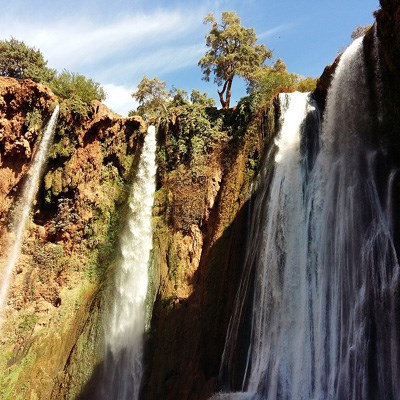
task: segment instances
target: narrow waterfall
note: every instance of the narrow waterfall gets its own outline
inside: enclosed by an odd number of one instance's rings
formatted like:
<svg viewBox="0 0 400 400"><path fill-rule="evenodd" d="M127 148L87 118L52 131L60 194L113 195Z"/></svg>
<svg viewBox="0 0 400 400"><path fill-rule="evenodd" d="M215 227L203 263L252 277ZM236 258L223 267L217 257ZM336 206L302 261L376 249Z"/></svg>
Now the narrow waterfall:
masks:
<svg viewBox="0 0 400 400"><path fill-rule="evenodd" d="M373 43L375 62L374 68L375 78L376 101L377 107L377 111L378 121L382 123L383 117L382 113L383 103L383 95L384 91L383 87L382 76L381 63L379 51L380 47L379 43L377 22L375 22L373 26Z"/></svg>
<svg viewBox="0 0 400 400"><path fill-rule="evenodd" d="M138 399L143 368L142 366L143 340L145 325L145 303L148 286L148 267L152 245L152 210L155 187L156 163L155 159L156 147L155 127L150 125L145 140L136 178L132 188L129 204L129 209L126 219L126 225L122 233L120 241L120 256L117 273L112 307L106 329L106 355L103 380L98 398L106 399L131 400Z"/></svg>
<svg viewBox="0 0 400 400"><path fill-rule="evenodd" d="M23 194L20 201L21 205L21 209L17 211L13 220L14 232L13 243L10 247L8 258L1 277L0 300L0 318L1 318L6 299L12 273L19 257L24 238L25 231L36 193L38 189L38 184L46 161L49 146L52 141L54 134L59 111L59 106L57 105L54 110L49 122L45 130L37 152L34 157L33 162L23 189Z"/></svg>
<svg viewBox="0 0 400 400"><path fill-rule="evenodd" d="M377 161L381 155L368 147L368 136L373 126L361 38L355 41L342 55L329 90L321 133L314 135L318 124L318 113L310 97L304 94L281 95L282 126L274 147L269 151L264 170L260 175L266 181L257 183L252 210L252 231L248 240L246 265L227 336L220 372L220 381L224 392L214 395L214 399L320 400L333 399L337 400L396 399L400 390L400 298L400 283L399 266L391 232L391 190L396 171L389 172L384 185L377 183Z"/></svg>

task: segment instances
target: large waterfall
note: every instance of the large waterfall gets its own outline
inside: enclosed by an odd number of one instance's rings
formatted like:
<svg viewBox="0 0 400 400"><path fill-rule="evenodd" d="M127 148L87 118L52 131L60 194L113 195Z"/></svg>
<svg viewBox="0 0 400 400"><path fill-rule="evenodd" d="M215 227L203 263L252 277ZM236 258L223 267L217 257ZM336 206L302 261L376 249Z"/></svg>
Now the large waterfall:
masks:
<svg viewBox="0 0 400 400"><path fill-rule="evenodd" d="M228 331L220 372L222 391L214 399L321 400L397 399L400 392L400 284L399 267L391 230L391 193L395 171L378 178L376 165L381 154L369 146L368 136L373 126L363 51L362 39L357 39L342 55L329 91L322 126L319 122L318 111L310 95L297 93L281 96L281 131L269 153L252 199L251 235L248 239L246 265Z"/></svg>
<svg viewBox="0 0 400 400"><path fill-rule="evenodd" d="M146 136L137 174L133 185L129 202L129 210L126 217L126 225L122 233L120 241L120 256L112 301L112 307L106 326L106 358L104 362L104 373L96 398L100 399L133 400L138 399L143 369L142 367L143 339L145 324L145 303L148 286L148 267L152 243L152 210L155 187L156 163L155 159L156 147L155 126L150 126Z"/></svg>
<svg viewBox="0 0 400 400"><path fill-rule="evenodd" d="M26 181L20 201L20 209L17 209L13 220L14 232L13 242L9 250L7 262L4 269L1 277L0 298L0 319L2 314L10 282L11 275L18 260L23 242L26 227L32 207L34 199L38 189L38 185L44 165L47 159L48 149L54 134L59 111L59 106L57 105L54 110L49 122L45 130L37 152L34 157L33 162Z"/></svg>

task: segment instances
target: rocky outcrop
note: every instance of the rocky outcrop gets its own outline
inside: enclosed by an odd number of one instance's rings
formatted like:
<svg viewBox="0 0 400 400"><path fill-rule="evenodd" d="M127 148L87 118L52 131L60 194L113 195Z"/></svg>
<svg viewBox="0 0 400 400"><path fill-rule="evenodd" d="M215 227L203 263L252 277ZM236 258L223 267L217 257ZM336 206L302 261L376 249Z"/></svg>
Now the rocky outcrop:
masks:
<svg viewBox="0 0 400 400"><path fill-rule="evenodd" d="M152 320L147 340L146 353L146 371L144 376L141 399L207 399L218 387L217 377L227 329L242 270L246 237L250 184L261 160L264 148L274 133L277 116L272 105L268 110L255 117L246 127L243 136L215 145L201 165L180 163L171 171L160 171L160 187L157 193L154 214L155 227L154 254L157 288ZM169 142L168 137L180 122L179 118L161 135L160 142Z"/></svg>
<svg viewBox="0 0 400 400"><path fill-rule="evenodd" d="M328 89L332 81L334 73L339 62L341 54L334 60L334 62L326 67L321 75L317 80L316 88L314 92L314 95L322 111L325 107L325 103Z"/></svg>
<svg viewBox="0 0 400 400"><path fill-rule="evenodd" d="M18 81L12 78L0 77L0 218L1 224L0 233L4 231L8 211L16 195L21 180L29 167L29 163L36 148L37 140L42 131L44 123L49 117L56 102L56 98L49 89L32 81Z"/></svg>
<svg viewBox="0 0 400 400"><path fill-rule="evenodd" d="M76 115L61 102L54 143L49 150L49 158L36 200L26 239L10 287L0 341L0 398L9 399L18 391L20 398L60 399L75 398L99 361L102 336L101 314L102 290L107 284L105 272L112 261L119 230L119 220L128 196L130 184L137 164L146 127L140 118L123 118L113 113L100 103L93 103L88 115ZM0 78L0 208L3 263L8 250L9 224L17 213L14 205L18 199L42 132L58 100L48 88L28 80L19 81L9 78Z"/></svg>
<svg viewBox="0 0 400 400"><path fill-rule="evenodd" d="M388 70L393 74L392 76L396 81L398 83L400 79L398 75L400 68L400 3L396 0L380 0L381 8L376 14L376 18L378 26L378 36L381 43L381 53L383 57L383 62Z"/></svg>

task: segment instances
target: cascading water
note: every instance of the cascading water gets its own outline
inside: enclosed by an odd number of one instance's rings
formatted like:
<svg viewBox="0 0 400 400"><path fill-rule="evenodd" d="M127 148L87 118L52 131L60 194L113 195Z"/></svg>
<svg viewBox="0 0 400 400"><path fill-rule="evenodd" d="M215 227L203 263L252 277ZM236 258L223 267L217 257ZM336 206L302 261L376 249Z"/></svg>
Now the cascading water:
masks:
<svg viewBox="0 0 400 400"><path fill-rule="evenodd" d="M45 130L37 152L34 157L33 163L28 173L28 177L23 190L23 194L21 200L21 208L20 212L16 212L16 215L13 221L13 225L16 226L15 231L15 236L13 239L13 243L9 251L9 255L2 276L0 292L0 318L1 318L9 286L11 275L18 260L23 242L25 231L29 216L38 187L39 180L41 176L44 165L47 159L47 155L49 146L52 141L54 134L59 111L59 106L57 105L54 110L49 122Z"/></svg>
<svg viewBox="0 0 400 400"><path fill-rule="evenodd" d="M248 240L246 265L227 336L220 372L221 384L225 392L214 396L215 399L326 400L396 399L400 391L400 331L399 299L400 285L399 266L391 232L391 188L396 172L390 172L385 185L377 183L376 163L380 154L369 149L367 144L372 122L361 38L357 39L342 56L329 91L320 139L309 131L310 125L315 128L318 124L317 112L309 95L296 93L280 96L283 118L281 131L276 141L276 148L270 150L263 175L269 180L258 183L252 211L252 232ZM250 297L252 304L250 314L246 313L246 302ZM246 325L251 334L242 333ZM244 345L247 350L240 357Z"/></svg>
<svg viewBox="0 0 400 400"><path fill-rule="evenodd" d="M379 51L380 47L379 44L378 31L377 22L375 22L373 26L373 42L375 62L374 70L375 76L375 83L377 110L377 114L379 122L382 122L383 117L382 113L383 103L382 97L384 92L383 87L382 76L381 63Z"/></svg>
<svg viewBox="0 0 400 400"><path fill-rule="evenodd" d="M113 303L106 329L106 356L102 381L96 398L111 400L134 400L138 398L143 368L142 369L143 338L145 326L145 303L148 286L148 267L152 243L152 209L155 186L156 163L155 159L156 149L155 126L150 126L146 136L135 182L134 182L129 202L129 210L126 220L126 224L120 240L120 259L115 284Z"/></svg>

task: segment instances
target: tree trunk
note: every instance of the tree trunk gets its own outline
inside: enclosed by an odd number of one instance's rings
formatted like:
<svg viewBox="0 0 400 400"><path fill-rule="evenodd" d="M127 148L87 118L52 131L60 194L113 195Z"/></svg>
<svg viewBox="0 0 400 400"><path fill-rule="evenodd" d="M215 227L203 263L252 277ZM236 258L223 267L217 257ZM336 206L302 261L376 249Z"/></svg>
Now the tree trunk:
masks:
<svg viewBox="0 0 400 400"><path fill-rule="evenodd" d="M230 105L231 94L231 90L233 79L229 79L228 82L226 94L225 105L225 109L228 109Z"/></svg>
<svg viewBox="0 0 400 400"><path fill-rule="evenodd" d="M231 95L231 89L233 78L230 78L226 80L223 87L221 91L218 91L219 97L222 107L222 109L228 109L229 107ZM224 95L226 91L226 96L224 99Z"/></svg>
<svg viewBox="0 0 400 400"><path fill-rule="evenodd" d="M220 101L223 109L226 109L226 105L223 95L224 92L222 91L223 92L218 91Z"/></svg>

